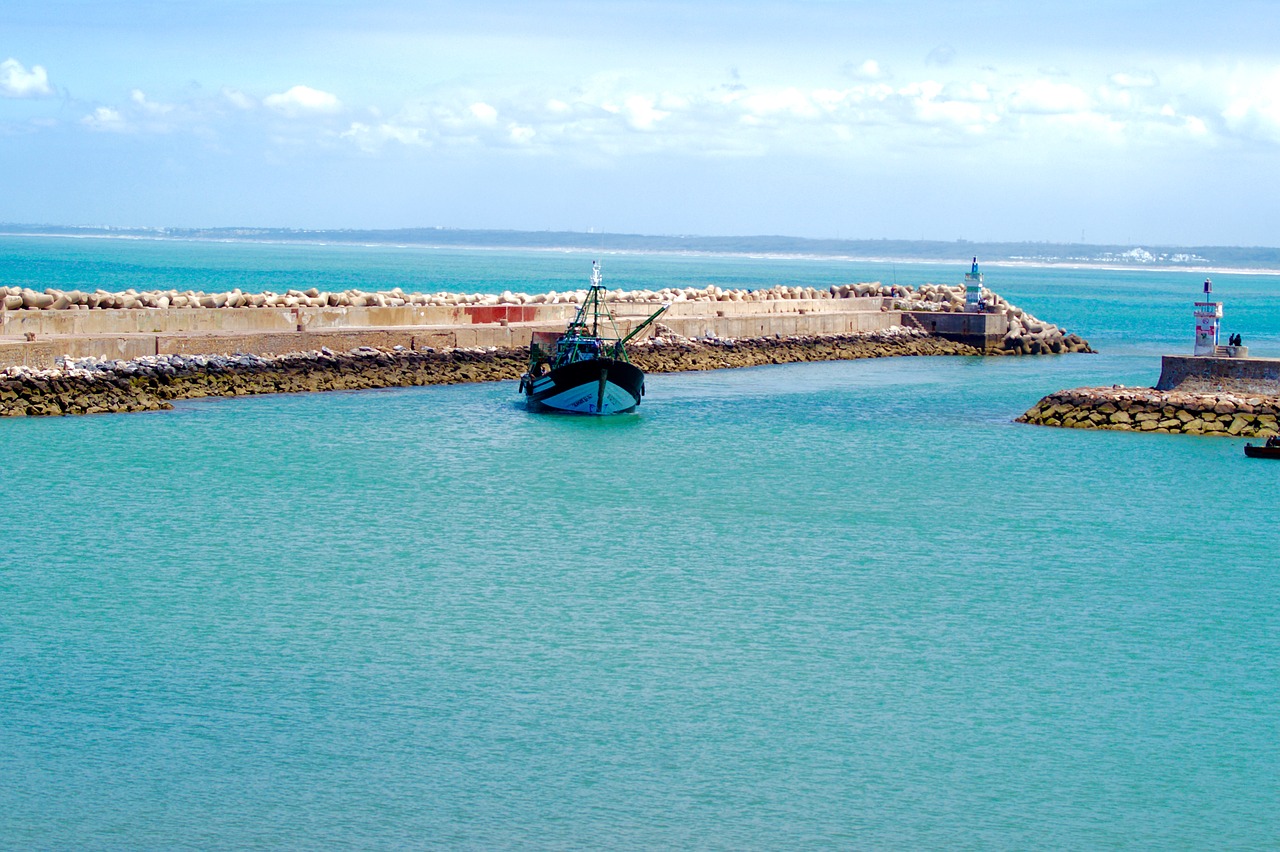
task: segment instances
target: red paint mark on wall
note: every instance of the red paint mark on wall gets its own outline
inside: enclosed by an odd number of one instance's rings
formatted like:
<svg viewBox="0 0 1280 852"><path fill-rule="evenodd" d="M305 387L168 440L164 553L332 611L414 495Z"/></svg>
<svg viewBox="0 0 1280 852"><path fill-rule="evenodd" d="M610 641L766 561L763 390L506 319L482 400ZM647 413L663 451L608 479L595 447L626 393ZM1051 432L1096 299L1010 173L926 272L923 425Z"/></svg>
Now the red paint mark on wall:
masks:
<svg viewBox="0 0 1280 852"><path fill-rule="evenodd" d="M503 305L501 306L466 306L464 309L473 324L498 323L504 321L509 322L529 322L537 319L537 306L509 306Z"/></svg>

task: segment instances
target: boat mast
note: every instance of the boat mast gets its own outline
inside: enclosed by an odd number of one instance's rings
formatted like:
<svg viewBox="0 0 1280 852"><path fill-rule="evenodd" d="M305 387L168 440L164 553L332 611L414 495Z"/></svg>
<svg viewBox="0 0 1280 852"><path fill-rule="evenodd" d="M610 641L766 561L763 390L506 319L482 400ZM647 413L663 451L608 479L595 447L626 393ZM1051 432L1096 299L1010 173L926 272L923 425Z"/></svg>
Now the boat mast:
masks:
<svg viewBox="0 0 1280 852"><path fill-rule="evenodd" d="M617 325L616 318L603 299L604 289L599 261L593 261L590 286L566 331L566 336L589 336L600 339L601 314L613 328L613 347L625 360L625 351L624 344L653 322L662 313L668 308L670 304L665 304L656 312L645 320L629 334L623 337Z"/></svg>
<svg viewBox="0 0 1280 852"><path fill-rule="evenodd" d="M589 291L588 298L592 300L593 318L592 337L599 337L600 292L603 288L602 279L602 275L598 261L593 261L591 281L591 287Z"/></svg>

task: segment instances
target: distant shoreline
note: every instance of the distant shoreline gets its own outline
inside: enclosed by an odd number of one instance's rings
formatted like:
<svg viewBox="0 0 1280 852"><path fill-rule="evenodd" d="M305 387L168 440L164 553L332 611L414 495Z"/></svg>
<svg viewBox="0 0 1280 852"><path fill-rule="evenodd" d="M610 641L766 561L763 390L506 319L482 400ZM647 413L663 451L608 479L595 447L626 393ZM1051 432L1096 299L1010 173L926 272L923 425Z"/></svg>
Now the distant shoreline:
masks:
<svg viewBox="0 0 1280 852"><path fill-rule="evenodd" d="M849 263L896 264L919 266L954 266L965 258L950 260L946 258L850 254L838 252L660 247L626 247L602 248L571 244L528 245L513 241L509 244L385 240L377 241L306 236L304 232L294 232L297 236L178 234L134 232L111 233L87 229L83 232L0 230L0 238L20 238L228 244L400 249L447 250L487 252L511 251L563 254L735 258L783 261L825 261ZM982 259L982 244L960 242L955 248L963 248L968 255L977 254L983 266L997 268L1106 270L1142 272L1280 276L1280 266L1231 266L1208 264L1186 265L1128 263L1097 260L1059 260L1008 258Z"/></svg>

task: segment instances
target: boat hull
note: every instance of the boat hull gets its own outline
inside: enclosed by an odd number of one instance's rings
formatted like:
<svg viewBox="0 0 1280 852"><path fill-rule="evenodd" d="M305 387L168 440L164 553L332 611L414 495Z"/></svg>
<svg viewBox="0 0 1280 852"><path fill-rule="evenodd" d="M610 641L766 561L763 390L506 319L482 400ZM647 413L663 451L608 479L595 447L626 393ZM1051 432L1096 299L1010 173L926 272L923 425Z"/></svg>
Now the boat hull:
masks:
<svg viewBox="0 0 1280 852"><path fill-rule="evenodd" d="M1257 446L1250 444L1246 444L1244 449L1246 457L1257 458L1265 458L1280 459L1280 447L1262 446Z"/></svg>
<svg viewBox="0 0 1280 852"><path fill-rule="evenodd" d="M542 377L525 376L522 381L528 407L532 410L549 410L592 415L605 415L629 412L638 406L644 394L644 372L626 361L604 358L574 362L554 369Z"/></svg>

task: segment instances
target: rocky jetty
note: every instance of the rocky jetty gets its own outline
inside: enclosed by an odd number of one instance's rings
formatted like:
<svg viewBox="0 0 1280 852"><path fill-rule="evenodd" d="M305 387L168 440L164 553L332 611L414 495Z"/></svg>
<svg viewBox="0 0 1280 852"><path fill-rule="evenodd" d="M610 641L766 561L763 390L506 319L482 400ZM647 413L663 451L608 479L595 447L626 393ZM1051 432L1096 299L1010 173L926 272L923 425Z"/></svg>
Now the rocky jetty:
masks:
<svg viewBox="0 0 1280 852"><path fill-rule="evenodd" d="M1246 396L1228 393L1203 393L1118 386L1082 388L1060 391L1045 397L1018 419L1019 422L1057 427L1240 437L1269 437L1280 434L1277 422L1280 417L1280 397L1254 395Z"/></svg>
<svg viewBox="0 0 1280 852"><path fill-rule="evenodd" d="M0 311L210 310L268 308L345 308L422 306L481 307L582 304L586 290L530 294L505 291L500 294L407 292L400 288L374 292L353 289L337 292L292 289L283 293L234 291L211 293L189 290L127 290L120 292L47 289L42 292L14 286L0 286ZM793 300L828 300L836 307L839 300L851 299L872 300L869 309L887 311L961 313L965 309L963 286L930 284L914 287L868 282L833 285L824 291L809 287L779 285L760 290L724 289L717 286L609 291L606 298L612 303L647 304L710 303L732 302L763 303ZM1002 316L1009 325L999 347L986 354L1033 355L1092 351L1085 339L1033 316L993 292L983 290L984 311Z"/></svg>
<svg viewBox="0 0 1280 852"><path fill-rule="evenodd" d="M124 291L120 292L47 289L39 292L26 288L0 286L0 310L89 310L355 307L536 305L543 304L581 304L587 291L581 290L532 294L508 291L498 294L433 292L407 292L400 288L371 292L354 289L337 292L292 289L282 293L267 292L247 293L239 290L211 293L189 290ZM812 299L849 297L854 287L860 288L862 295L874 289L876 295L890 296L892 289L873 285L844 285L823 292L810 288L778 286L760 290L705 288L670 288L632 291L616 290L608 291L609 302L642 303L712 302L716 301L761 302L783 299Z"/></svg>
<svg viewBox="0 0 1280 852"><path fill-rule="evenodd" d="M325 307L391 307L408 305L481 306L556 304L580 304L586 296L586 289L561 292L481 294L405 292L402 288L370 292L354 289L337 292L290 289L283 293L234 291L209 293L191 290L127 290L120 292L47 289L42 292L15 286L0 286L0 308L7 310L96 310L264 308ZM870 297L894 300L902 310L963 310L963 287L927 284L917 290L903 286L890 286L876 282L834 285L824 291L809 287L779 285L765 289L677 288L608 291L609 302L642 303L719 302L766 302L780 300L865 298ZM1011 307L994 293L986 293L991 306Z"/></svg>
<svg viewBox="0 0 1280 852"><path fill-rule="evenodd" d="M1094 352L1086 340L1054 324L1039 319L1010 303L994 292L983 289L984 312L1003 315L1009 325L999 348L987 354L1008 355L1032 355ZM965 305L964 286L936 285L928 284L914 290L908 287L891 287L892 308L905 311L962 313Z"/></svg>
<svg viewBox="0 0 1280 852"><path fill-rule="evenodd" d="M174 400L219 396L347 390L517 379L527 363L527 349L378 349L363 347L342 353L323 350L272 357L252 356L157 355L132 360L64 359L57 368L44 370L16 366L0 372L0 416L47 416L170 409ZM659 373L796 362L915 355L976 355L974 348L903 328L878 332L821 337L689 340L669 333L636 348L632 359L645 370Z"/></svg>
<svg viewBox="0 0 1280 852"><path fill-rule="evenodd" d="M812 361L848 360L896 356L981 355L974 347L933 336L921 331L900 326L878 332L815 336L691 340L674 334L666 327L658 325L660 335L632 348L631 360L647 372L677 372Z"/></svg>
<svg viewBox="0 0 1280 852"><path fill-rule="evenodd" d="M15 366L0 372L0 416L83 414L171 409L170 401L205 397L363 389L517 379L526 357L522 350L487 350L455 349L444 351L381 350L363 347L342 354L325 350L270 357L253 356L162 355L131 360L65 359L56 369L41 370Z"/></svg>

